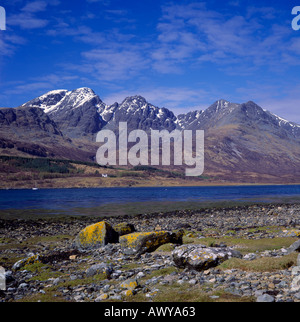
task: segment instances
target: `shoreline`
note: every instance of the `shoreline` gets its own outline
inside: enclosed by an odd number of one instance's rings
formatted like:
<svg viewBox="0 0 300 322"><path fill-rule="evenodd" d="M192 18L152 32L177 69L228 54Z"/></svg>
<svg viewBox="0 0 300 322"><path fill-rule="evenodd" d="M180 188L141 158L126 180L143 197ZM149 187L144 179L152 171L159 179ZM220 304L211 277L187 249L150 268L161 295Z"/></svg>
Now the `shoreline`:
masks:
<svg viewBox="0 0 300 322"><path fill-rule="evenodd" d="M210 183L196 184L191 184L183 185L185 184L175 185L170 184L162 185L136 185L132 186L124 185L119 185L111 186L113 185L93 186L83 186L85 187L77 186L72 186L64 187L60 186L54 187L26 187L27 186L21 187L14 187L10 188L0 187L0 191L11 190L34 190L37 188L37 190L60 189L99 189L106 188L104 189L115 188L174 188L179 187L177 188L187 187L185 188L192 187L233 187L256 186L296 186L300 185L300 183L237 183L235 182L231 183L227 182L225 183L215 182Z"/></svg>
<svg viewBox="0 0 300 322"><path fill-rule="evenodd" d="M224 209L224 211L229 211L238 209L261 208L269 209L267 208L298 207L300 203L294 200L276 201L263 201L251 200L247 201L243 200L224 201L214 201L194 202L184 201L172 202L168 201L146 202L140 202L114 203L91 207L77 207L65 209L47 209L43 208L29 209L0 209L0 220L5 221L38 221L43 220L52 222L52 220L62 222L72 220L96 220L100 221L106 219L122 219L126 221L131 218L137 218L145 216L148 218L160 216L180 216L180 214L188 214L192 216L200 212Z"/></svg>
<svg viewBox="0 0 300 322"><path fill-rule="evenodd" d="M168 301L191 302L202 299L202 302L255 302L263 293L272 296L272 301L281 302L300 302L297 293L290 289L293 279L293 270L297 262L297 253L286 254L285 250L298 240L297 236L300 226L300 205L281 206L273 204L248 207L206 208L196 211L184 211L150 214L145 213L137 216L121 216L105 218L112 227L123 222L134 225L136 232L176 231L183 228L183 246L190 247L204 246L213 247L217 250L221 247L229 247L240 252L242 259L233 258L215 267L197 271L177 267L173 260L173 250L181 246L168 243L162 245L152 252L143 255L139 258L133 258L123 253L120 243L108 244L95 250L74 253L74 241L79 232L89 225L99 222L99 218L86 218L82 217L57 220L1 220L0 235L0 265L10 272L10 278L7 282L7 291L0 293L0 302L24 302L31 301L54 302L105 302L116 301L137 302ZM38 254L45 261L25 264L24 269L16 270L11 269L17 261L28 258L28 253ZM128 295L120 289L121 282L134 279L140 286ZM109 278L104 273L93 270L99 262L109 264L111 274Z"/></svg>

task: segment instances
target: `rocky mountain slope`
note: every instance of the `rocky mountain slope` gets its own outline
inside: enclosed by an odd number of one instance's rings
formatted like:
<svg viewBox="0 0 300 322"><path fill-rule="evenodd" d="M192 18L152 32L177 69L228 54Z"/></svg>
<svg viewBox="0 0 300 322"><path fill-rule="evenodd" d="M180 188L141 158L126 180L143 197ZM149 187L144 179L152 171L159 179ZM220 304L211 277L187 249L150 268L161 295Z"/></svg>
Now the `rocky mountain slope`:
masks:
<svg viewBox="0 0 300 322"><path fill-rule="evenodd" d="M131 130L140 129L146 131L150 129L160 130L165 129L169 131L172 131L177 128L176 121L176 116L172 112L165 108L159 108L147 102L146 99L140 96L131 96L133 97L128 97L120 104L116 103L110 106L106 106L104 109L100 110L100 114L102 118L106 123L106 128L118 128L119 122L127 122L128 129Z"/></svg>
<svg viewBox="0 0 300 322"><path fill-rule="evenodd" d="M263 109L252 101L241 104L234 104L224 100L219 100L212 105L205 111L194 112L178 116L178 122L183 129L195 130L199 128L205 130L206 142L205 154L206 170L212 173L222 172L222 176L226 175L228 179L233 174L239 177L247 177L246 181L258 180L260 175L271 177L299 176L300 148L300 126L294 123L289 122Z"/></svg>
<svg viewBox="0 0 300 322"><path fill-rule="evenodd" d="M24 107L33 107L42 109L57 125L61 129L62 133L71 138L81 138L87 135L96 133L103 127L103 120L99 114L99 110L104 108L105 104L100 99L90 88L81 88L72 91L60 90L52 91L41 96L22 105Z"/></svg>
<svg viewBox="0 0 300 322"><path fill-rule="evenodd" d="M83 161L90 160L94 160L94 155L91 151L93 150L93 144L88 142L82 144L80 140L72 140L63 134L52 118L41 109L35 107L25 106L17 108L4 108L0 109L0 155L12 155L38 157L49 157L73 159Z"/></svg>
<svg viewBox="0 0 300 322"><path fill-rule="evenodd" d="M222 99L217 101L205 110L190 112L176 116L169 109L156 107L148 102L141 96L126 97L123 102L106 105L90 88L80 88L72 91L62 90L52 91L30 101L15 109L1 109L0 116L1 127L0 132L2 153L9 151L12 155L18 141L28 145L37 144L44 152L33 152L37 150L33 146L23 153L33 155L93 160L97 149L95 137L100 129L116 129L121 121L128 123L128 131L139 129L147 131L154 129L171 131L175 129L184 130L195 130L200 129L205 131L205 170L204 174L217 180L251 182L300 182L300 125L285 120L265 110L251 101L242 104L232 103Z"/></svg>

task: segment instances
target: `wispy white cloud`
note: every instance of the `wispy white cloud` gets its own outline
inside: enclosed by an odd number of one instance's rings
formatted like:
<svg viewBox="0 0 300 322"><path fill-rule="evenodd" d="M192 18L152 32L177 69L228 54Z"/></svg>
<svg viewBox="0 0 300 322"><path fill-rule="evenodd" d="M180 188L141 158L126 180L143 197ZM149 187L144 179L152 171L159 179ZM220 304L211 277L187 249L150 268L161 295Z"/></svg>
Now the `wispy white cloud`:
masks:
<svg viewBox="0 0 300 322"><path fill-rule="evenodd" d="M7 83L6 88L2 90L2 95L4 99L12 95L20 95L24 94L28 95L28 99L31 99L40 95L48 91L56 89L61 87L65 88L66 86L71 84L75 81L79 79L79 76L75 75L60 72L37 77L32 77L25 81L21 80ZM20 102L20 105L24 103L26 102Z"/></svg>
<svg viewBox="0 0 300 322"><path fill-rule="evenodd" d="M118 48L96 49L82 53L85 61L85 66L89 66L92 70L95 78L102 79L106 81L111 81L123 79L129 79L139 74L143 70L147 67L147 58L142 55L142 53L133 46L132 47L128 46L128 48Z"/></svg>
<svg viewBox="0 0 300 322"><path fill-rule="evenodd" d="M20 8L18 13L14 14L7 14L7 23L8 27L11 26L17 26L23 29L33 29L44 28L49 24L50 20L46 18L40 18L40 14L44 12L51 6L57 6L61 3L60 0L50 0L46 1L42 0L35 0L37 1L27 2L24 6Z"/></svg>
<svg viewBox="0 0 300 322"><path fill-rule="evenodd" d="M19 13L11 15L8 15L7 20L7 25L10 26L17 26L23 29L33 29L42 28L48 25L49 21L48 19L44 19L39 17L37 17L37 13L39 13L45 11L48 5L51 4L51 1L47 3L46 1L38 0L37 1L29 2L23 7L21 8ZM52 2L52 4L58 4L58 2Z"/></svg>
<svg viewBox="0 0 300 322"><path fill-rule="evenodd" d="M200 64L211 62L226 72L228 66L228 72L233 69L237 71L246 70L254 72L254 70L264 66L271 68L289 63L293 64L292 53L298 52L298 46L296 42L290 47L290 28L277 22L275 9L267 7L252 7L246 8L245 15L233 15L207 9L205 3L190 3L186 5L170 4L163 7L163 15L157 29L159 33L157 49L153 53L154 66L174 66L174 72L178 72L178 67L181 63L181 68L186 68L185 62L190 66L196 62ZM268 24L264 23L268 20Z"/></svg>
<svg viewBox="0 0 300 322"><path fill-rule="evenodd" d="M125 90L117 91L103 97L103 101L107 104L112 104L115 102L122 102L124 98L129 96L140 95L146 98L148 102L156 106L169 108L173 113L177 115L181 113L185 113L192 110L196 109L200 109L199 104L203 103L203 107L207 107L209 106L202 102L208 101L209 94L206 90L193 89L185 87L168 87L166 86L156 87L140 86L130 90Z"/></svg>
<svg viewBox="0 0 300 322"><path fill-rule="evenodd" d="M244 102L250 100L250 99L254 101L264 109L268 110L273 113L288 120L300 124L300 116L299 112L300 100L299 96L300 86L296 83L292 84L287 80L283 82L272 82L271 80L263 82L258 80L257 82L252 81L247 84L247 87L239 87L236 91L238 97L239 95L240 102Z"/></svg>
<svg viewBox="0 0 300 322"><path fill-rule="evenodd" d="M29 13L33 13L38 12L45 11L47 6L47 2L45 1L33 1L28 3L23 7L21 11Z"/></svg>
<svg viewBox="0 0 300 322"><path fill-rule="evenodd" d="M29 75L25 81L14 85L15 93L38 92L51 88L71 86L78 84L86 86L94 85L106 93L102 99L110 104L127 96L139 94L155 105L164 106L178 113L195 106L206 107L221 97L238 102L255 99L262 107L276 110L282 114L279 106L288 106L295 115L296 110L293 106L298 103L297 94L285 90L273 80L280 77L280 85L289 68L299 66L300 42L298 34L293 34L289 24L285 24L278 20L278 10L270 7L250 5L246 8L243 0L230 0L226 10L210 7L208 2L174 1L162 2L160 19L151 22L151 26L156 25L156 28L139 30L140 17L134 16L132 6L113 7L113 2L109 0L83 0L85 10L75 17L73 10L58 10L55 15L47 15L48 6L64 2L56 0L37 0L28 2L18 1L20 6L17 13L7 15L7 28L18 32L0 35L0 55L12 55L19 46L27 44L26 36L28 31L42 28L43 36L51 45L66 42L66 55L62 55L55 63L60 72L34 78ZM221 82L229 79L234 79L230 85ZM69 59L72 49L76 54L74 59ZM102 8L101 17L95 8ZM231 89L230 96L226 91L226 87ZM213 70L211 76L208 70L211 66ZM98 28L97 19L102 28ZM284 87L288 88L288 79ZM283 95L274 95L283 91Z"/></svg>
<svg viewBox="0 0 300 322"><path fill-rule="evenodd" d="M88 4L89 3L99 3L106 6L110 5L111 1L112 0L86 0Z"/></svg>

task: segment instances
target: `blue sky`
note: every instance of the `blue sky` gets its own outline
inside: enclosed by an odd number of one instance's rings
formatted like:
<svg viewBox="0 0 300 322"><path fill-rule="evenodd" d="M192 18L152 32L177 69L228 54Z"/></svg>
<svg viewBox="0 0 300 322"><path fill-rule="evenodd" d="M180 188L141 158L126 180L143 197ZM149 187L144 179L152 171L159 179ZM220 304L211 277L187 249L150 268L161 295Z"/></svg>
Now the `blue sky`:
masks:
<svg viewBox="0 0 300 322"><path fill-rule="evenodd" d="M293 6L300 5L300 1L268 0L197 1L121 0L38 0L34 1L18 0L0 0L0 6L5 7L7 18L7 30L0 32L0 107L14 107L53 89L73 89L81 87L91 87L106 104L122 101L126 96L141 95L154 105L171 109L175 114L206 108L219 98L239 103L251 100L274 113L289 120L300 123L300 31L294 31L291 26Z"/></svg>

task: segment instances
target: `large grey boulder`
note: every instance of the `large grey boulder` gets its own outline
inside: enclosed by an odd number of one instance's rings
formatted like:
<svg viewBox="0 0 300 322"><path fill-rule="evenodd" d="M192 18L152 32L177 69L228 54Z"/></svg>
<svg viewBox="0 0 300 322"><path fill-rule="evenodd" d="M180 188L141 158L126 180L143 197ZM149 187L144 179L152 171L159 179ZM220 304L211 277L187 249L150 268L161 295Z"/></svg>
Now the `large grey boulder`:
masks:
<svg viewBox="0 0 300 322"><path fill-rule="evenodd" d="M90 267L86 270L86 276L89 277L93 276L97 274L104 274L108 277L110 277L113 272L113 268L112 266L105 263L98 263L100 264L95 264Z"/></svg>
<svg viewBox="0 0 300 322"><path fill-rule="evenodd" d="M258 297L256 302L264 303L269 302L275 302L275 298L272 296L268 294L264 294Z"/></svg>
<svg viewBox="0 0 300 322"><path fill-rule="evenodd" d="M289 254L293 252L300 252L300 239L298 240L291 245L287 250L287 254Z"/></svg>
<svg viewBox="0 0 300 322"><path fill-rule="evenodd" d="M182 268L187 268L199 271L214 267L220 264L231 257L235 257L242 258L242 255L237 251L231 249L227 247L209 247L202 245L181 245L183 246L176 247L174 251L172 252L173 260L176 266Z"/></svg>

